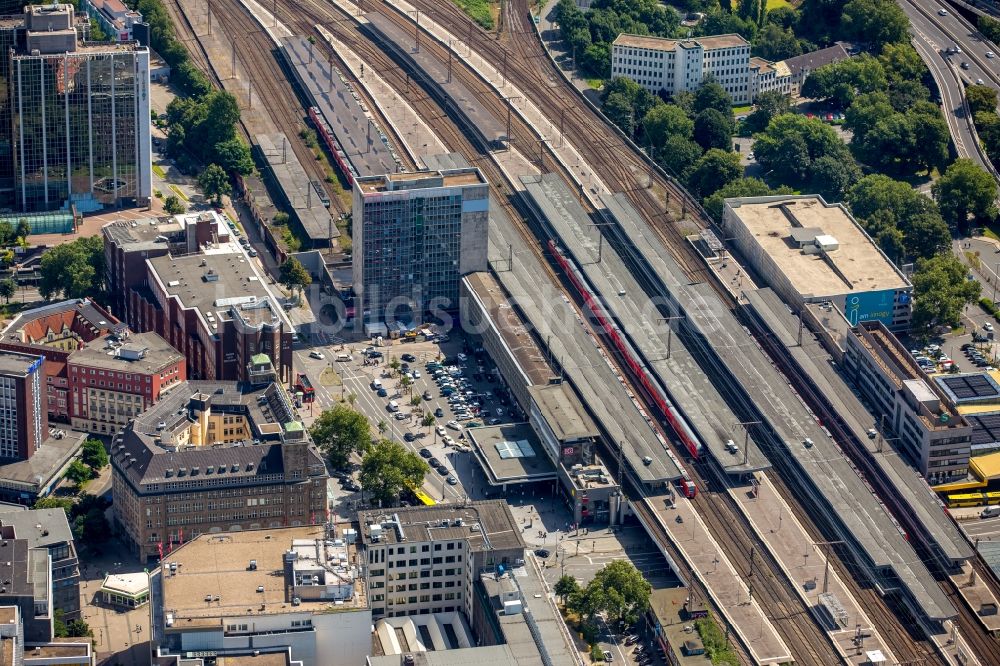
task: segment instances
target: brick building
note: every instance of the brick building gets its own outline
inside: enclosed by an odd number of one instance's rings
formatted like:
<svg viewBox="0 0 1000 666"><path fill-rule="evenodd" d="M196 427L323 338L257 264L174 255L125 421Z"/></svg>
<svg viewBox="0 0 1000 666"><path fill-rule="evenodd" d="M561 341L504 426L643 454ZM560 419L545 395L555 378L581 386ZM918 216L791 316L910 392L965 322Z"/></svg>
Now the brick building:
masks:
<svg viewBox="0 0 1000 666"><path fill-rule="evenodd" d="M67 371L72 392L70 410L72 427L90 432L106 434L114 433L134 417L140 414L159 400L161 395L187 379L185 358L156 333L122 334L105 337L100 346L97 341L75 352L69 357Z"/></svg>
<svg viewBox="0 0 1000 666"><path fill-rule="evenodd" d="M48 418L54 421L69 423L71 419L67 365L70 354L92 342L122 328L119 321L98 305L88 298L67 300L23 312L9 324L0 340L0 349L45 356L45 396Z"/></svg>
<svg viewBox="0 0 1000 666"><path fill-rule="evenodd" d="M113 440L111 452L116 528L123 539L139 557L155 558L178 544L204 533L324 523L326 516L326 470L324 461L296 416L283 388L275 383L260 387L230 382L191 381L178 384L160 402L137 417Z"/></svg>
<svg viewBox="0 0 1000 666"><path fill-rule="evenodd" d="M281 383L289 383L293 377L291 337L294 330L263 275L258 272L242 247L231 238L228 225L214 212L175 217L167 223L150 220L112 223L104 228L109 289L115 294L114 308L135 331L156 331L187 358L189 378L243 382L250 379L254 355L267 354Z"/></svg>

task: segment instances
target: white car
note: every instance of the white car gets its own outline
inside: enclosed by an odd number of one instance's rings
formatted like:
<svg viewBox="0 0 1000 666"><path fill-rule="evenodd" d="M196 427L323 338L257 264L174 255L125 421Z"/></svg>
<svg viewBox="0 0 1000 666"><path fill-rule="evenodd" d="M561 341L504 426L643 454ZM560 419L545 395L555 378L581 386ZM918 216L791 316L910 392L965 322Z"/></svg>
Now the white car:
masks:
<svg viewBox="0 0 1000 666"><path fill-rule="evenodd" d="M443 426L437 425L439 426L436 426L435 430L438 436L445 437L447 436L447 432Z"/></svg>
<svg viewBox="0 0 1000 666"><path fill-rule="evenodd" d="M450 436L446 435L443 439L445 445L450 446L454 446L455 444L455 440Z"/></svg>
<svg viewBox="0 0 1000 666"><path fill-rule="evenodd" d="M987 322L983 324L983 329L987 331L993 331L994 327L992 323L988 322Z"/></svg>
<svg viewBox="0 0 1000 666"><path fill-rule="evenodd" d="M995 53L991 51L988 51L985 53L986 57L991 59L995 57Z"/></svg>
<svg viewBox="0 0 1000 666"><path fill-rule="evenodd" d="M309 354L310 357L316 359L322 360L326 357L320 352L316 351L311 351Z"/></svg>
<svg viewBox="0 0 1000 666"><path fill-rule="evenodd" d="M938 15L941 16L948 16L948 12L947 10L942 8L938 10Z"/></svg>
<svg viewBox="0 0 1000 666"><path fill-rule="evenodd" d="M417 370L413 370L411 374L413 379L417 379L421 378L421 373Z"/></svg>
<svg viewBox="0 0 1000 666"><path fill-rule="evenodd" d="M457 421L451 420L446 423L448 428L450 428L454 430L461 430L462 427Z"/></svg>

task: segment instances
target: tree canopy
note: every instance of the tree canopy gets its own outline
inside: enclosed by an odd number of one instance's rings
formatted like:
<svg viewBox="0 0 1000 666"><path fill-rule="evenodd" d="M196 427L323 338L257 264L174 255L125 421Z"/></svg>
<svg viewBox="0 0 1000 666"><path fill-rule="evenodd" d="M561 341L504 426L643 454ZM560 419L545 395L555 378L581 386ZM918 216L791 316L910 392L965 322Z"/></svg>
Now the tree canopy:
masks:
<svg viewBox="0 0 1000 666"><path fill-rule="evenodd" d="M894 180L886 175L875 174L864 177L848 191L847 202L853 214L888 256L896 262L932 257L948 248L951 238L949 230L936 205L932 200L915 190L907 183Z"/></svg>
<svg viewBox="0 0 1000 666"><path fill-rule="evenodd" d="M705 197L710 195L741 176L743 171L739 155L728 151L712 148L707 151L693 166L687 177L688 188L697 196Z"/></svg>
<svg viewBox="0 0 1000 666"><path fill-rule="evenodd" d="M198 176L198 184L202 191L206 199L210 200L216 205L220 205L222 196L228 196L233 191L227 174L221 167L215 164L211 164Z"/></svg>
<svg viewBox="0 0 1000 666"><path fill-rule="evenodd" d="M96 472L108 465L109 461L109 456L102 442L96 439L88 438L83 442L81 457L81 461Z"/></svg>
<svg viewBox="0 0 1000 666"><path fill-rule="evenodd" d="M327 456L332 467L342 470L346 467L353 452L363 453L371 445L370 426L365 416L351 408L342 404L336 404L322 412L310 428L310 434L316 444Z"/></svg>
<svg viewBox="0 0 1000 666"><path fill-rule="evenodd" d="M49 300L56 297L75 298L91 297L99 300L103 298L105 271L105 257L102 236L80 237L71 242L56 246L46 251L41 257L39 291L43 299Z"/></svg>
<svg viewBox="0 0 1000 666"><path fill-rule="evenodd" d="M888 85L888 78L882 63L876 58L868 54L861 54L851 58L820 67L809 74L802 86L801 93L804 97L829 100L844 108L848 107L857 95L874 92L886 89Z"/></svg>
<svg viewBox="0 0 1000 666"><path fill-rule="evenodd" d="M772 119L766 130L755 135L754 149L757 161L767 170L772 171L776 180L795 189L808 189L816 191L829 191L843 188L845 182L838 182L835 187L823 180L830 177L829 170L820 159L824 157L830 157L852 176L860 174L853 165L853 159L847 147L832 128L818 119L795 114L783 114Z"/></svg>
<svg viewBox="0 0 1000 666"><path fill-rule="evenodd" d="M793 190L787 187L771 188L761 179L750 177L742 177L728 183L705 199L702 205L713 219L720 223L722 222L724 200L728 198L766 196L774 194L792 194Z"/></svg>
<svg viewBox="0 0 1000 666"><path fill-rule="evenodd" d="M978 281L967 279L968 269L958 258L951 254L940 254L927 259L922 259L917 262L913 279L914 291L914 305L912 319L914 330L927 331L938 325L959 325L963 306L978 300L981 290L981 285Z"/></svg>
<svg viewBox="0 0 1000 666"><path fill-rule="evenodd" d="M582 590L570 594L567 605L570 609L580 613L585 622L592 624L600 614L606 617L608 624L615 628L618 622L634 623L648 607L652 587L629 560L616 560L606 564Z"/></svg>
<svg viewBox="0 0 1000 666"><path fill-rule="evenodd" d="M968 159L961 158L954 161L932 187L932 191L937 201L945 220L953 227L964 232L968 227L970 214L976 222L991 221L996 215L995 201L997 196L997 185L989 173Z"/></svg>
<svg viewBox="0 0 1000 666"><path fill-rule="evenodd" d="M290 290L296 290L300 291L304 289L312 283L312 277L302 264L294 257L290 257L280 266L279 273L279 280L281 284Z"/></svg>
<svg viewBox="0 0 1000 666"><path fill-rule="evenodd" d="M368 450L363 458L360 476L362 486L370 495L373 501L386 506L394 506L404 488L421 485L425 474L431 469L422 458L399 443L383 439Z"/></svg>

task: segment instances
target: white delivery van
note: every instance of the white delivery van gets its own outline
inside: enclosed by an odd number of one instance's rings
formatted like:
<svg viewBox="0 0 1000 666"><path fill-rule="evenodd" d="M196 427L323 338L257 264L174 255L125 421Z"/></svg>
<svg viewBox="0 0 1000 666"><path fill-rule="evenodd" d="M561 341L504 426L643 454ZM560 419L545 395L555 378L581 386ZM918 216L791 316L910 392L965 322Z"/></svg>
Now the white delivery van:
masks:
<svg viewBox="0 0 1000 666"><path fill-rule="evenodd" d="M391 412L395 413L399 410L399 406L397 402L393 400L388 403L387 409Z"/></svg>
<svg viewBox="0 0 1000 666"><path fill-rule="evenodd" d="M352 355L347 353L339 353L337 356L337 362L349 362L353 360Z"/></svg>

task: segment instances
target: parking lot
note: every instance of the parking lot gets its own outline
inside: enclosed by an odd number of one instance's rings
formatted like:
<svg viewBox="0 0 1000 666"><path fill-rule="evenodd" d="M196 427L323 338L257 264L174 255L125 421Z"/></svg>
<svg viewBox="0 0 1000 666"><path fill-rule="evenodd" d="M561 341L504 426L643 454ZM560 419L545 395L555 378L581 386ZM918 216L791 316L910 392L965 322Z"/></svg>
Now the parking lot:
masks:
<svg viewBox="0 0 1000 666"><path fill-rule="evenodd" d="M469 347L461 334L439 341L406 342L390 341L378 347L366 344L331 345L296 351L296 368L308 375L316 391L316 403L303 409L307 425L325 408L342 399L367 416L374 428L373 434L399 442L421 455L432 467L426 478L424 490L435 501L451 501L464 497L480 498L487 491L485 480L466 441L465 429L479 425L509 422L523 418L507 394L486 355ZM430 415L429 425L423 425L424 415Z"/></svg>

